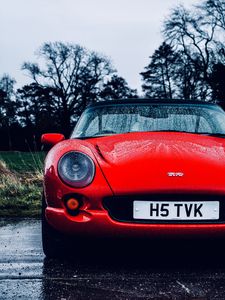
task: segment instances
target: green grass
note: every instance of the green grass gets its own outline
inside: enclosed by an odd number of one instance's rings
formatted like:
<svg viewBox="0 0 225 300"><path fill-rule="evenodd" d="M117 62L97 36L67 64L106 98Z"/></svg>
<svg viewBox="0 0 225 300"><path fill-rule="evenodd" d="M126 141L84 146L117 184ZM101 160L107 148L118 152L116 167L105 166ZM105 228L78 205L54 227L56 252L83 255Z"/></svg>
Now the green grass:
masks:
<svg viewBox="0 0 225 300"><path fill-rule="evenodd" d="M45 153L39 152L35 153L17 152L0 152L0 217L36 217L40 216L41 208L42 180L42 172Z"/></svg>
<svg viewBox="0 0 225 300"><path fill-rule="evenodd" d="M41 171L43 166L43 162L46 154L43 152L22 152L16 151L14 152L0 152L0 160L3 160L7 165L9 169L15 172L23 173L28 172L35 172L36 170Z"/></svg>

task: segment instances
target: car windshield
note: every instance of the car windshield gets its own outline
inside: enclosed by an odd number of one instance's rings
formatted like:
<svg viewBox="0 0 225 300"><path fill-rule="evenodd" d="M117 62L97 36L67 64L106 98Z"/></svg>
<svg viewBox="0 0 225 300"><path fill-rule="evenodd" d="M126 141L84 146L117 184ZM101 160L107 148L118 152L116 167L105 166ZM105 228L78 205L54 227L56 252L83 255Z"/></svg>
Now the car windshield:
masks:
<svg viewBox="0 0 225 300"><path fill-rule="evenodd" d="M135 132L175 131L182 132L194 133L198 134L225 135L225 112L220 107L215 105L199 104L125 104L104 105L93 107L86 110L81 117L71 136L73 138L82 138L102 136L116 134Z"/></svg>

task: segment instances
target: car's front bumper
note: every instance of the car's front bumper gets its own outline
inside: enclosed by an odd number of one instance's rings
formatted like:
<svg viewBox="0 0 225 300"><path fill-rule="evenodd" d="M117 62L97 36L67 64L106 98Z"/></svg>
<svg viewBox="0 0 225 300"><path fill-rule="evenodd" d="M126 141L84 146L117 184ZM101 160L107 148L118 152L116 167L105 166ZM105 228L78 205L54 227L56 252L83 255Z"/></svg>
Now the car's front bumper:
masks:
<svg viewBox="0 0 225 300"><path fill-rule="evenodd" d="M71 235L80 235L90 237L107 237L111 238L118 237L142 237L146 238L155 237L206 237L225 237L225 224L158 224L143 224L119 222L111 219L106 211L102 210L94 210L82 211L76 216L70 216L65 209L57 208L47 207L45 213L48 223L57 230L63 233Z"/></svg>

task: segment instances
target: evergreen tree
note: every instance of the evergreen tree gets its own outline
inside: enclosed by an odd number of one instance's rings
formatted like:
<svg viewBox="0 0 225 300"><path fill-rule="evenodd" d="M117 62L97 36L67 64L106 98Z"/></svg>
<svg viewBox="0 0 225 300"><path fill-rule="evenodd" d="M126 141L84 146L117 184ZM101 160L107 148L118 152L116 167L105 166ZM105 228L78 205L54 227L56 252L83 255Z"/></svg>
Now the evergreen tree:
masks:
<svg viewBox="0 0 225 300"><path fill-rule="evenodd" d="M120 77L117 75L113 75L111 79L109 80L104 84L102 89L99 95L103 100L111 100L120 99L133 98L137 98L137 91L129 87L128 84L124 78Z"/></svg>
<svg viewBox="0 0 225 300"><path fill-rule="evenodd" d="M174 73L174 66L177 62L177 57L174 52L171 46L163 42L163 44L154 52L153 56L150 57L150 61L149 65L145 67L145 71L141 73L142 78L144 82L142 86L143 90L147 97L151 98L168 99L172 99L174 95L173 79Z"/></svg>

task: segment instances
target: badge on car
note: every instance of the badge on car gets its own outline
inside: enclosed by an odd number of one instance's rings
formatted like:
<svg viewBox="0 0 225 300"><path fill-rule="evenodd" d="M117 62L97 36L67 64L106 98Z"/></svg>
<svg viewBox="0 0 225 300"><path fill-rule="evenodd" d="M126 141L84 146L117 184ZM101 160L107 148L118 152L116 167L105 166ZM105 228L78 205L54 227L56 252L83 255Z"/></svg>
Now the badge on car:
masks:
<svg viewBox="0 0 225 300"><path fill-rule="evenodd" d="M166 174L170 177L183 177L184 175L184 173L182 172L169 172Z"/></svg>

